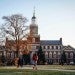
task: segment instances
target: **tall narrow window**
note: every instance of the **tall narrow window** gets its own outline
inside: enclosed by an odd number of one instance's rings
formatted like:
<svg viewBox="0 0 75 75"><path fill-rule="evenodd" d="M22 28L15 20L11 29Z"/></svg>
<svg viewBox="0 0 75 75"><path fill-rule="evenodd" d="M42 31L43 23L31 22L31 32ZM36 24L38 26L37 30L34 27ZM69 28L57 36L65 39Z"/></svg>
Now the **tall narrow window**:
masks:
<svg viewBox="0 0 75 75"><path fill-rule="evenodd" d="M54 46L52 46L52 49L54 49Z"/></svg>
<svg viewBox="0 0 75 75"><path fill-rule="evenodd" d="M45 52L45 58L48 58L48 52Z"/></svg>
<svg viewBox="0 0 75 75"><path fill-rule="evenodd" d="M58 49L58 46L56 46L56 49Z"/></svg>
<svg viewBox="0 0 75 75"><path fill-rule="evenodd" d="M50 49L50 46L47 46L48 49Z"/></svg>
<svg viewBox="0 0 75 75"><path fill-rule="evenodd" d="M34 44L35 42L35 38L34 37L32 41L33 41Z"/></svg>
<svg viewBox="0 0 75 75"><path fill-rule="evenodd" d="M43 48L46 49L45 45Z"/></svg>

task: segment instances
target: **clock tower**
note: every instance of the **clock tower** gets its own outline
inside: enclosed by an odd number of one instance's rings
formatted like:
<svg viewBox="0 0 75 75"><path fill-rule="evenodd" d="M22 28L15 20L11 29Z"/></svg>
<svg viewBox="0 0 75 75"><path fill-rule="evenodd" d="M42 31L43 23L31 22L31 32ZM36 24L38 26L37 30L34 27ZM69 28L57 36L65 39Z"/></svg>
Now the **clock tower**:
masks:
<svg viewBox="0 0 75 75"><path fill-rule="evenodd" d="M28 44L27 45L27 49L30 51L37 51L39 47L40 43L40 35L38 35L38 26L36 22L35 12L35 8L33 14L33 15L31 19L31 23L29 27L30 31L30 33L27 39Z"/></svg>
<svg viewBox="0 0 75 75"><path fill-rule="evenodd" d="M35 11L34 9L33 17L31 19L30 30L30 34L31 36L35 36L38 35L38 25L36 23Z"/></svg>

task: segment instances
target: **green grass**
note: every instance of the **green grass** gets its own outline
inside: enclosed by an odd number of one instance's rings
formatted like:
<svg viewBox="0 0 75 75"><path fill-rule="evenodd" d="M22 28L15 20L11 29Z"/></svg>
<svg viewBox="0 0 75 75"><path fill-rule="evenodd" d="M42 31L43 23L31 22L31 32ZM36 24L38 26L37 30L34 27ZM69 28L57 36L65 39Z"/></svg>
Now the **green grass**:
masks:
<svg viewBox="0 0 75 75"><path fill-rule="evenodd" d="M15 66L10 66L10 67L5 66L5 67L0 67L0 75L75 75L75 72L73 70L75 70L75 65L64 65L64 66L61 66L61 65L38 65L37 67L38 67L38 70L37 71L32 69L33 65L25 65L23 68L16 68ZM52 70L52 69L58 69L58 70ZM72 70L72 71L67 71L67 70ZM63 69L64 71L62 71ZM50 70L49 69L50 69ZM59 70L60 70L60 71ZM66 71L65 70L66 70Z"/></svg>
<svg viewBox="0 0 75 75"><path fill-rule="evenodd" d="M75 72L69 72L57 71L44 70L39 70L35 71L37 70L33 70L21 69L0 69L0 75L75 75Z"/></svg>

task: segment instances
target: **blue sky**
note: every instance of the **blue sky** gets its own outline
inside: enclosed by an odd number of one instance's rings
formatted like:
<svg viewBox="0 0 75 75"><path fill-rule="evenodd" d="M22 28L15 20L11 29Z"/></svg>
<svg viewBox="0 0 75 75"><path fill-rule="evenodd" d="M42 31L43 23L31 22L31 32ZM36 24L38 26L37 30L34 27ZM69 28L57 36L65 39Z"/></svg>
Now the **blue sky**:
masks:
<svg viewBox="0 0 75 75"><path fill-rule="evenodd" d="M0 0L0 26L4 21L2 20L2 16L9 16L13 14L22 14L27 17L29 21L28 24L30 24L31 19L33 12L33 8L35 5L36 9L35 7L36 12L35 10L36 13L37 21L39 28L39 33L41 37L41 39L52 40L58 40L61 36L63 40L63 44L66 45L70 45L74 47L75 47L75 0Z"/></svg>

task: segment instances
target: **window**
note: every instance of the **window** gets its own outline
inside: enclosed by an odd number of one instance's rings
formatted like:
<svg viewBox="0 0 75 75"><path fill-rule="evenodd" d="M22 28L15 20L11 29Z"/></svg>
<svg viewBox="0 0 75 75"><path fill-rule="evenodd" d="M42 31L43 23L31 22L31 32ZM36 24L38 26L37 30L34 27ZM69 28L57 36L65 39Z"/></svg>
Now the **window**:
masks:
<svg viewBox="0 0 75 75"><path fill-rule="evenodd" d="M73 58L73 53L70 53L70 58Z"/></svg>
<svg viewBox="0 0 75 75"><path fill-rule="evenodd" d="M32 41L33 41L34 44L35 42L35 38L34 37Z"/></svg>
<svg viewBox="0 0 75 75"><path fill-rule="evenodd" d="M39 49L39 46L36 46L36 49Z"/></svg>
<svg viewBox="0 0 75 75"><path fill-rule="evenodd" d="M47 47L43 46L44 49L47 49L45 48Z"/></svg>
<svg viewBox="0 0 75 75"><path fill-rule="evenodd" d="M45 58L48 58L48 52L45 52Z"/></svg>
<svg viewBox="0 0 75 75"><path fill-rule="evenodd" d="M68 58L70 58L70 53L68 51Z"/></svg>
<svg viewBox="0 0 75 75"><path fill-rule="evenodd" d="M35 48L36 50L36 46L32 46L33 51Z"/></svg>
<svg viewBox="0 0 75 75"><path fill-rule="evenodd" d="M56 46L56 49L58 49L58 46Z"/></svg>
<svg viewBox="0 0 75 75"><path fill-rule="evenodd" d="M56 58L56 52L54 50L53 57Z"/></svg>
<svg viewBox="0 0 75 75"><path fill-rule="evenodd" d="M67 52L65 53L67 58L68 58L68 53Z"/></svg>
<svg viewBox="0 0 75 75"><path fill-rule="evenodd" d="M36 38L36 42L39 42L40 41L39 38Z"/></svg>
<svg viewBox="0 0 75 75"><path fill-rule="evenodd" d="M52 58L52 52L49 53L49 58Z"/></svg>
<svg viewBox="0 0 75 75"><path fill-rule="evenodd" d="M47 49L50 49L50 46L47 46Z"/></svg>
<svg viewBox="0 0 75 75"><path fill-rule="evenodd" d="M52 46L52 49L54 49L54 46Z"/></svg>

